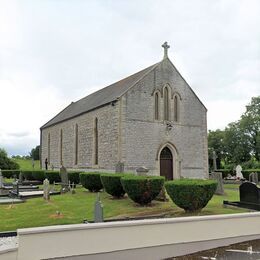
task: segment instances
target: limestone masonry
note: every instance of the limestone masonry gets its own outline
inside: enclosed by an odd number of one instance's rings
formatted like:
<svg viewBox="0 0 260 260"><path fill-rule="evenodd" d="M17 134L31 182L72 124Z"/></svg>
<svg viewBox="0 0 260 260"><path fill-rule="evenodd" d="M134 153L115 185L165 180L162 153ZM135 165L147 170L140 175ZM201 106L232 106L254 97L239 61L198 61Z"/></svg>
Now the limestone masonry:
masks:
<svg viewBox="0 0 260 260"><path fill-rule="evenodd" d="M144 166L149 169L149 174L156 175L162 175L169 179L174 179L182 177L203 178L208 178L207 129L206 109L199 99L174 66L168 57L167 52L169 47L166 42L164 46L164 60L120 81L96 92L70 105L43 126L41 128L41 162L43 167L46 157L50 167L59 168L62 164L68 168L107 171L115 171L117 166L120 162L126 172L134 172L136 168Z"/></svg>

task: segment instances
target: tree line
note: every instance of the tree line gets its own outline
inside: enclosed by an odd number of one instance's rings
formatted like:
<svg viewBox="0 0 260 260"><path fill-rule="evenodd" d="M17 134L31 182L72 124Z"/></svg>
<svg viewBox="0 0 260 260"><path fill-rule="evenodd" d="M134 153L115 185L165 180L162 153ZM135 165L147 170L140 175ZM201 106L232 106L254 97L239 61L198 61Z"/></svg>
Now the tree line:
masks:
<svg viewBox="0 0 260 260"><path fill-rule="evenodd" d="M217 168L233 168L237 164L242 164L246 168L260 168L260 96L252 98L250 103L246 107L245 113L243 113L238 121L229 123L227 127L223 130L218 129L214 131L209 131L208 136L208 144L209 162L209 166L212 167L213 161L213 151L215 151L217 158Z"/></svg>

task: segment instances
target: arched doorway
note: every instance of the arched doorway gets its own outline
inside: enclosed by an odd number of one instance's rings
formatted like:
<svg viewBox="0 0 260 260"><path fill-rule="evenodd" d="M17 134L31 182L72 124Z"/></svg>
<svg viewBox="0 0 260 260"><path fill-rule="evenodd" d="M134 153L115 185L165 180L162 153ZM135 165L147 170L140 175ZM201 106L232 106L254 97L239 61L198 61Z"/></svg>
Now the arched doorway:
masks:
<svg viewBox="0 0 260 260"><path fill-rule="evenodd" d="M173 158L171 150L167 147L167 146L163 148L160 154L160 175L165 177L167 181L168 180L173 180Z"/></svg>

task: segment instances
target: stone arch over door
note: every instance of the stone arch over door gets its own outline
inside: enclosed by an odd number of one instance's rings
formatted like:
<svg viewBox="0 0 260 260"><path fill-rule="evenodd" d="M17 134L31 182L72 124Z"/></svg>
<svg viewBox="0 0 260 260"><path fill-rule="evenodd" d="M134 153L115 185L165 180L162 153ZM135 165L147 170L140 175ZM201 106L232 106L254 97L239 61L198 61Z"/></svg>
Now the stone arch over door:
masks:
<svg viewBox="0 0 260 260"><path fill-rule="evenodd" d="M174 145L170 143L166 143L159 148L157 153L157 157L156 159L158 163L157 166L158 171L159 169L159 175L164 176L169 180L175 179L179 179L180 177L180 162L178 152Z"/></svg>

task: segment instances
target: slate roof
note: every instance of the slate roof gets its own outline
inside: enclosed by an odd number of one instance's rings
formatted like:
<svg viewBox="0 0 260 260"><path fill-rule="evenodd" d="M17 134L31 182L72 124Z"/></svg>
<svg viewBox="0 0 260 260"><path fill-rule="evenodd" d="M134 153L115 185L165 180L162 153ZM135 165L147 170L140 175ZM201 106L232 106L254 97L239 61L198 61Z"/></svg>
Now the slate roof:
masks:
<svg viewBox="0 0 260 260"><path fill-rule="evenodd" d="M143 78L146 74L153 70L159 63L153 65L136 73L113 84L108 86L85 97L81 99L76 102L73 102L53 118L41 127L41 129L48 127L83 114L92 110L110 103L111 102L116 100L126 92L130 88Z"/></svg>

